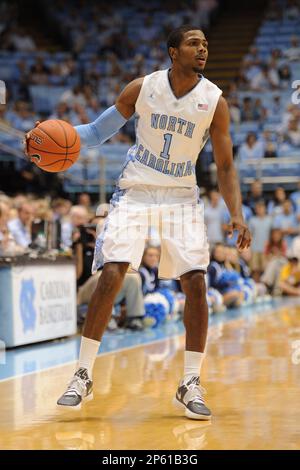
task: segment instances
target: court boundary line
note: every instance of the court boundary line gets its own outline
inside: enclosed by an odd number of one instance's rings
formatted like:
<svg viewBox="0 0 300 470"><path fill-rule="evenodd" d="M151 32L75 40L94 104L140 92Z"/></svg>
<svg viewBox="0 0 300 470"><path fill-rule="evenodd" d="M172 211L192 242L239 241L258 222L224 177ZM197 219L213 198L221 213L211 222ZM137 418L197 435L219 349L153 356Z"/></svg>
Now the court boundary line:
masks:
<svg viewBox="0 0 300 470"><path fill-rule="evenodd" d="M106 351L102 353L97 354L96 359L101 356L105 356L110 354L114 354L125 351L137 348L146 346L165 341L171 338L178 338L184 336L185 332L182 333L168 336L158 339L140 344L137 344L125 347L110 351ZM60 367L67 366L76 363L78 359L66 362L38 370L27 372L2 379L0 379L0 384L9 380L13 380L34 374L42 373L47 371L56 369ZM273 302L269 305L269 308L260 312L255 312L261 315L265 314L269 314L289 304L289 302L280 302L279 305L274 305ZM215 327L217 327L221 324L229 323L243 317L243 312L234 318L224 318L215 324L210 325L208 328L208 332ZM294 298L295 305L299 305L300 301L297 302L297 298Z"/></svg>
<svg viewBox="0 0 300 470"><path fill-rule="evenodd" d="M97 354L96 360L101 357L111 354L115 354L121 352L133 349L140 347L143 347L157 343L165 341L172 338L181 337L185 335L185 333L180 333L162 338L140 344L137 344L125 347L110 351L106 351L102 353ZM21 374L16 375L2 379L0 379L0 384L3 382L20 378L30 375L35 374L41 373L61 367L70 365L76 363L78 359L69 361L42 369L28 372Z"/></svg>

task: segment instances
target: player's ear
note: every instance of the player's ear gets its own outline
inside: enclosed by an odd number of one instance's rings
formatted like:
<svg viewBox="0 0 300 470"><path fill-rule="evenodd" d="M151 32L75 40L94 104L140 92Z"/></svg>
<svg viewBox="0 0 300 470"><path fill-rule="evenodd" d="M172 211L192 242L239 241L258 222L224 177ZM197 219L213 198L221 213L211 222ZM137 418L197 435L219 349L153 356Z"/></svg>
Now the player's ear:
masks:
<svg viewBox="0 0 300 470"><path fill-rule="evenodd" d="M176 48L172 47L170 47L169 50L169 54L172 61L177 58L177 52L178 52Z"/></svg>

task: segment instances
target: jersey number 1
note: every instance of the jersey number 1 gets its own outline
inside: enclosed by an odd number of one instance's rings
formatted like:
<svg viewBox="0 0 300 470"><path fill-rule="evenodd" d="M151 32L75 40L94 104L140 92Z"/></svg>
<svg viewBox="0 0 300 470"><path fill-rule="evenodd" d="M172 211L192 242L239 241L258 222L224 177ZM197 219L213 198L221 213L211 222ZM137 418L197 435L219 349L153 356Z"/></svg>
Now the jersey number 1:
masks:
<svg viewBox="0 0 300 470"><path fill-rule="evenodd" d="M160 157L165 159L169 159L170 156L169 151L172 139L172 134L166 133L168 134L164 134L164 146L162 152L160 153Z"/></svg>

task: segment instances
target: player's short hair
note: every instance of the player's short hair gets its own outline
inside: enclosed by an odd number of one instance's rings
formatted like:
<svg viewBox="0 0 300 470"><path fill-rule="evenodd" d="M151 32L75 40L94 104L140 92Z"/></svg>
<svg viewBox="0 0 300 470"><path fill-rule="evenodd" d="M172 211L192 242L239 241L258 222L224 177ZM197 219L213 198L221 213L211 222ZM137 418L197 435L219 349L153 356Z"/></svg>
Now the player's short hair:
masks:
<svg viewBox="0 0 300 470"><path fill-rule="evenodd" d="M197 26L187 25L183 25L171 31L167 39L167 47L168 53L171 59L171 57L169 51L169 47L179 48L180 45L183 39L185 33L189 31L199 30L201 29Z"/></svg>

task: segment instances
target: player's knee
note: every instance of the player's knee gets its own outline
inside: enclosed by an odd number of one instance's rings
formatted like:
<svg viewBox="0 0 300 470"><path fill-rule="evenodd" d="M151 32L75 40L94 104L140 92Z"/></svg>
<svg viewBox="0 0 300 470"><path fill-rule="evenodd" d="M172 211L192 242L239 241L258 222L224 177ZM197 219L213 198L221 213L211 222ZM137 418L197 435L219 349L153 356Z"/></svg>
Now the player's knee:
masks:
<svg viewBox="0 0 300 470"><path fill-rule="evenodd" d="M103 269L102 274L99 280L98 287L106 292L112 292L119 289L123 281L126 272L128 268L128 263L106 263Z"/></svg>
<svg viewBox="0 0 300 470"><path fill-rule="evenodd" d="M206 286L204 276L204 272L200 271L194 271L185 274L180 278L182 289L186 296L192 296L197 295L197 296L201 295L205 295L206 291Z"/></svg>

